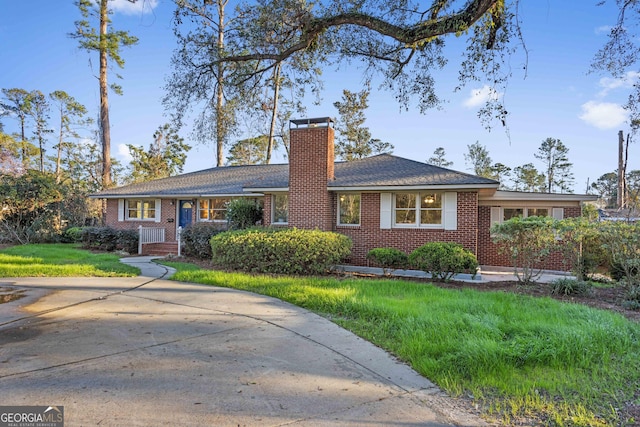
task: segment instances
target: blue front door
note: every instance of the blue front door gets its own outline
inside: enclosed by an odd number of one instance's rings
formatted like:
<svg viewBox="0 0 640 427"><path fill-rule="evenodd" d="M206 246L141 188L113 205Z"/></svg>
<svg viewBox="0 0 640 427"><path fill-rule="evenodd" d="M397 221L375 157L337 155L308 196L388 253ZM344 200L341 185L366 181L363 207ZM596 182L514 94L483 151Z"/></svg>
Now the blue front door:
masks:
<svg viewBox="0 0 640 427"><path fill-rule="evenodd" d="M179 226L183 228L191 224L192 220L192 202L189 200L180 200L179 203Z"/></svg>

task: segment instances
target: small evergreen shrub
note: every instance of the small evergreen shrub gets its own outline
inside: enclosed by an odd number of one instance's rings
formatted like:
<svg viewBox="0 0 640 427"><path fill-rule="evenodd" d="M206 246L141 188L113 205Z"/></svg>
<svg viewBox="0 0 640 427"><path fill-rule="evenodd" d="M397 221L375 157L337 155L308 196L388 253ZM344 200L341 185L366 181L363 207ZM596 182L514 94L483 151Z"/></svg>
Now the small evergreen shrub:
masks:
<svg viewBox="0 0 640 427"><path fill-rule="evenodd" d="M551 293L555 295L563 295L567 296L571 295L578 296L587 296L591 294L592 290L592 286L589 282L568 278L561 278L554 281L550 284L551 288Z"/></svg>
<svg viewBox="0 0 640 427"><path fill-rule="evenodd" d="M395 248L374 248L369 251L366 256L366 259L382 267L385 275L389 275L392 269L396 269L405 268L408 264L408 256L403 252Z"/></svg>
<svg viewBox="0 0 640 427"><path fill-rule="evenodd" d="M226 217L229 225L229 229L244 229L257 226L257 224L262 222L263 216L263 208L257 204L256 201L244 198L232 199L227 205Z"/></svg>
<svg viewBox="0 0 640 427"><path fill-rule="evenodd" d="M135 254L138 252L139 234L138 230L118 230L117 232L116 249L124 251L130 254Z"/></svg>
<svg viewBox="0 0 640 427"><path fill-rule="evenodd" d="M622 304L624 308L632 310L640 310L640 285L631 286L627 287L627 290L625 295L625 299Z"/></svg>
<svg viewBox="0 0 640 427"><path fill-rule="evenodd" d="M210 241L213 236L223 231L222 226L217 224L202 222L192 224L184 228L181 235L181 250L183 255L200 259L211 259L212 255Z"/></svg>
<svg viewBox="0 0 640 427"><path fill-rule="evenodd" d="M409 264L416 268L431 274L432 278L447 281L449 280L456 274L467 272L471 274L475 277L478 267L477 259L475 255L458 244L445 242L430 242L414 250L409 256Z"/></svg>
<svg viewBox="0 0 640 427"><path fill-rule="evenodd" d="M263 273L304 275L323 274L350 254L351 241L348 237L338 233L315 230L253 228L249 229L223 232L211 238L212 259L214 264L230 269Z"/></svg>
<svg viewBox="0 0 640 427"><path fill-rule="evenodd" d="M83 248L107 251L113 251L116 249L118 236L116 230L110 227L88 227L83 229L82 238Z"/></svg>
<svg viewBox="0 0 640 427"><path fill-rule="evenodd" d="M83 229L82 227L70 227L64 231L61 238L62 242L67 243L82 243Z"/></svg>

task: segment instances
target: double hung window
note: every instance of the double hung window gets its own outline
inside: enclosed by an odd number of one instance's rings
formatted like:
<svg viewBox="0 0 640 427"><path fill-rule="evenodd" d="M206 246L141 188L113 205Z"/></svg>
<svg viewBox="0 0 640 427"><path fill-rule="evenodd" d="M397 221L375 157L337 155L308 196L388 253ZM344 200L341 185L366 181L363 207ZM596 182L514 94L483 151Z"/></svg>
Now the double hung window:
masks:
<svg viewBox="0 0 640 427"><path fill-rule="evenodd" d="M227 205L231 199L229 198L212 198L210 199L200 199L198 203L198 219L201 221L222 221L226 220L226 215Z"/></svg>
<svg viewBox="0 0 640 427"><path fill-rule="evenodd" d="M288 223L288 194L285 193L281 194L274 194L272 197L272 223L277 224L284 224Z"/></svg>
<svg viewBox="0 0 640 427"><path fill-rule="evenodd" d="M394 225L399 226L432 227L438 227L443 225L443 200L441 192L420 192L418 193L399 193L395 194L394 210Z"/></svg>
<svg viewBox="0 0 640 427"><path fill-rule="evenodd" d="M130 220L155 220L156 216L156 200L128 199L126 206L126 218Z"/></svg>
<svg viewBox="0 0 640 427"><path fill-rule="evenodd" d="M338 196L338 225L360 225L360 213L361 197L359 193L340 193Z"/></svg>

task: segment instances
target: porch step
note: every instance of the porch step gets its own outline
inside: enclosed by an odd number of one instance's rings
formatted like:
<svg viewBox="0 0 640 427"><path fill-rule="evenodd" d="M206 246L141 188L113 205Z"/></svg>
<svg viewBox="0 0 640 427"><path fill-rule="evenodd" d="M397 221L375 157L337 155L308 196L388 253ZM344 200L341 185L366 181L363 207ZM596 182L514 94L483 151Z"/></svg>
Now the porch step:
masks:
<svg viewBox="0 0 640 427"><path fill-rule="evenodd" d="M177 256L178 250L178 242L165 242L163 243L151 243L142 245L142 255L149 255L164 256L172 254Z"/></svg>

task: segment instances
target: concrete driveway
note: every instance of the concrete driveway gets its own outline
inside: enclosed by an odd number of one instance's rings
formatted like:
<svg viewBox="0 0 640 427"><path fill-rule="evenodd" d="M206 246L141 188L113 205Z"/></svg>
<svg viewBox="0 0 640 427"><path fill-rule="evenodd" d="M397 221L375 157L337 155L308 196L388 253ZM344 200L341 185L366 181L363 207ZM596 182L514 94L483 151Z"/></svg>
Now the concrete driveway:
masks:
<svg viewBox="0 0 640 427"><path fill-rule="evenodd" d="M0 405L64 405L66 425L135 426L316 426L405 426L484 425L483 421L462 409L430 382L383 351L317 315L275 299L234 290L163 280L166 270L143 257L127 260L143 267L143 277L118 279L92 278L0 278L0 286L26 290L26 297L0 306Z"/></svg>

